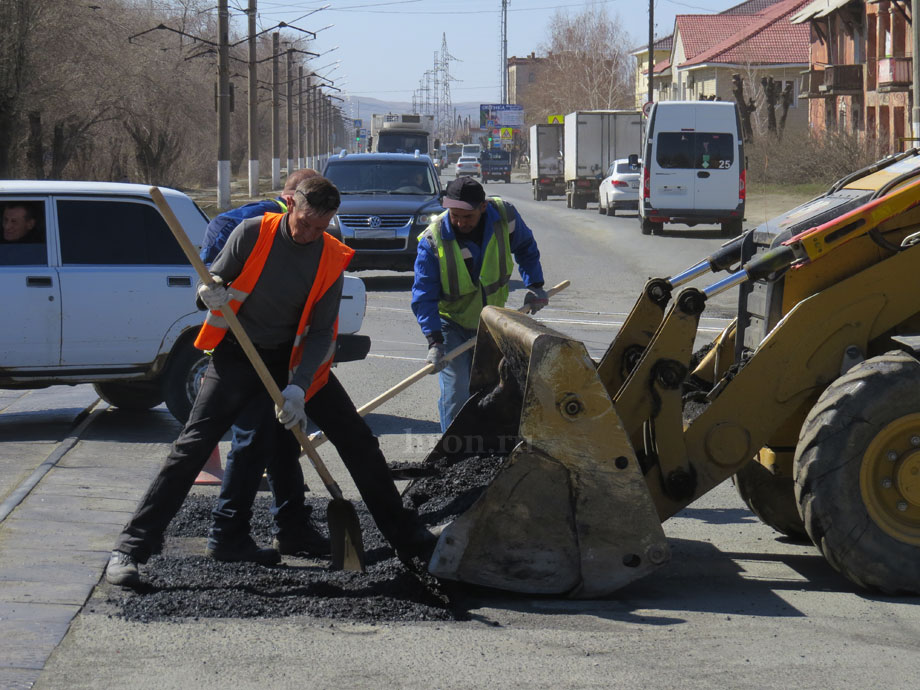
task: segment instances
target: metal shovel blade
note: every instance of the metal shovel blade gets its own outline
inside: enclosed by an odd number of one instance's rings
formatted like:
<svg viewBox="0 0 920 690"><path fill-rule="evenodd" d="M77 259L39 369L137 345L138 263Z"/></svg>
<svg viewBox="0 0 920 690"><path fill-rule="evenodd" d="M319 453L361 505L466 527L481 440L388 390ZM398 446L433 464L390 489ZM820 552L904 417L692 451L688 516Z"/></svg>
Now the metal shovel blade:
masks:
<svg viewBox="0 0 920 690"><path fill-rule="evenodd" d="M344 499L331 499L327 508L327 521L330 535L331 555L331 569L365 572L363 540L360 524L356 511L352 503Z"/></svg>

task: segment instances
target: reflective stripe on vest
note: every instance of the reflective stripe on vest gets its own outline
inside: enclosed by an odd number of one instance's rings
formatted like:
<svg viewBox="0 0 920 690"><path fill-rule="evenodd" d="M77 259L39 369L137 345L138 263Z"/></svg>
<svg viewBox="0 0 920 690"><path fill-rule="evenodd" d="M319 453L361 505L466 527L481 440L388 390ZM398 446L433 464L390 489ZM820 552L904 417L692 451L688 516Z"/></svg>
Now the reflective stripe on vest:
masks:
<svg viewBox="0 0 920 690"><path fill-rule="evenodd" d="M513 259L510 247L510 234L514 229L514 222L508 223L506 207L500 198L493 196L490 200L499 213L499 221L493 224L493 233L483 252L483 260L478 283L474 284L464 262L471 254L468 249L462 249L456 239L445 240L440 233L440 224L446 213L438 216L420 237L427 237L436 248L439 262L442 296L439 302L439 314L472 331L477 327L480 313L484 305L505 306L509 292L507 286L513 270Z"/></svg>
<svg viewBox="0 0 920 690"><path fill-rule="evenodd" d="M339 278L352 258L354 251L328 234L322 233L323 248L317 272L300 318L289 363L288 382L292 379L294 372L302 359L304 337L308 331L315 304ZM228 291L231 295L230 308L237 313L257 282L266 262L283 215L268 213L263 216L258 239L240 274L233 282ZM221 342L227 331L227 322L219 312L209 311L194 344L197 349L208 350L213 349ZM335 350L335 338L337 334L337 318L334 326L332 347L315 374L305 396L307 400L327 382Z"/></svg>

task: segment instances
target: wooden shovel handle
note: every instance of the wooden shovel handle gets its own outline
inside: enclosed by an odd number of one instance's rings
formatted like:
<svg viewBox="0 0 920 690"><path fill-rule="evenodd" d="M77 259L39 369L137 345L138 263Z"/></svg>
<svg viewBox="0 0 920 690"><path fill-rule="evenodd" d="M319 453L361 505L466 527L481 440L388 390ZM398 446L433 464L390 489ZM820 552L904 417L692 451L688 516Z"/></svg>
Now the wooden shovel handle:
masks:
<svg viewBox="0 0 920 690"><path fill-rule="evenodd" d="M360 415L364 416L408 387L418 381L433 373L435 368L433 364L426 364L424 367L365 404L357 410ZM447 362L475 346L476 338L474 337L444 355L441 362ZM564 280L547 291L547 296L551 297L570 286L570 280ZM315 445L319 445L326 441L326 437L320 430L310 435L309 440ZM522 313L529 313L531 309L530 305L524 305L517 310Z"/></svg>
<svg viewBox="0 0 920 690"><path fill-rule="evenodd" d="M283 407L285 401L281 392L234 312L228 308L220 312L247 356L276 406ZM213 285L215 281L200 258L178 219L157 187L150 187L150 194L184 253L204 284ZM293 431L303 450L310 460L314 468L329 492L336 500L343 497L341 490L325 466L321 458L303 430L298 425Z"/></svg>

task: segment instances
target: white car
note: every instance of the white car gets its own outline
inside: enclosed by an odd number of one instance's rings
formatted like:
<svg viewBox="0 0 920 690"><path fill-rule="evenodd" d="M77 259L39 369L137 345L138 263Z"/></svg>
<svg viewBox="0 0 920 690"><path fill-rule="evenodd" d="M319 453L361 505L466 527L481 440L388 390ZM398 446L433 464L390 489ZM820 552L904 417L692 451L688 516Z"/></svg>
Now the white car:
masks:
<svg viewBox="0 0 920 690"><path fill-rule="evenodd" d="M638 210L639 190L641 182L641 161L637 159L618 159L611 164L606 173L606 177L601 181L598 192L598 210L600 214L614 216L617 209L625 208Z"/></svg>
<svg viewBox="0 0 920 690"><path fill-rule="evenodd" d="M209 358L192 344L206 313L196 308L197 275L180 248L145 185L95 182L0 181L0 214L26 212L34 231L18 243L0 242L0 322L8 327L0 330L0 389L35 389L51 385L92 383L101 397L113 406L134 410L146 410L165 401L170 412L182 422L186 420ZM336 361L365 358L371 342L364 336L353 335L361 326L367 301L362 280L347 276L341 305ZM209 219L189 197L175 189L160 189L194 245L201 244Z"/></svg>
<svg viewBox="0 0 920 690"><path fill-rule="evenodd" d="M481 177L481 164L478 158L470 156L461 156L456 163L455 169L456 177L468 176L471 177Z"/></svg>

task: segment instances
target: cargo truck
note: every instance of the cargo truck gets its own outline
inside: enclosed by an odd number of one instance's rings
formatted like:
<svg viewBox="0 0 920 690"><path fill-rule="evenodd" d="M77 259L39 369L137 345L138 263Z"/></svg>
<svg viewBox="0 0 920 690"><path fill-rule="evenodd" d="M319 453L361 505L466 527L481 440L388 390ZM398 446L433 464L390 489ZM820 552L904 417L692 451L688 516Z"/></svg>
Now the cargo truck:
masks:
<svg viewBox="0 0 920 690"><path fill-rule="evenodd" d="M564 148L564 128L562 124L537 124L530 127L530 176L532 181L534 201L545 201L549 194L560 195L565 194L565 186L563 156Z"/></svg>
<svg viewBox="0 0 920 690"><path fill-rule="evenodd" d="M400 114L389 113L372 115L371 152L392 153L413 153L417 150L420 154L432 155L434 149L431 142L431 134L434 128L434 115Z"/></svg>
<svg viewBox="0 0 920 690"><path fill-rule="evenodd" d="M642 120L640 111L612 110L578 111L566 115L564 119L564 134L565 144L564 169L566 204L568 208L585 209L588 202L597 202L599 184L605 172L615 160L628 158L631 154L642 155Z"/></svg>

